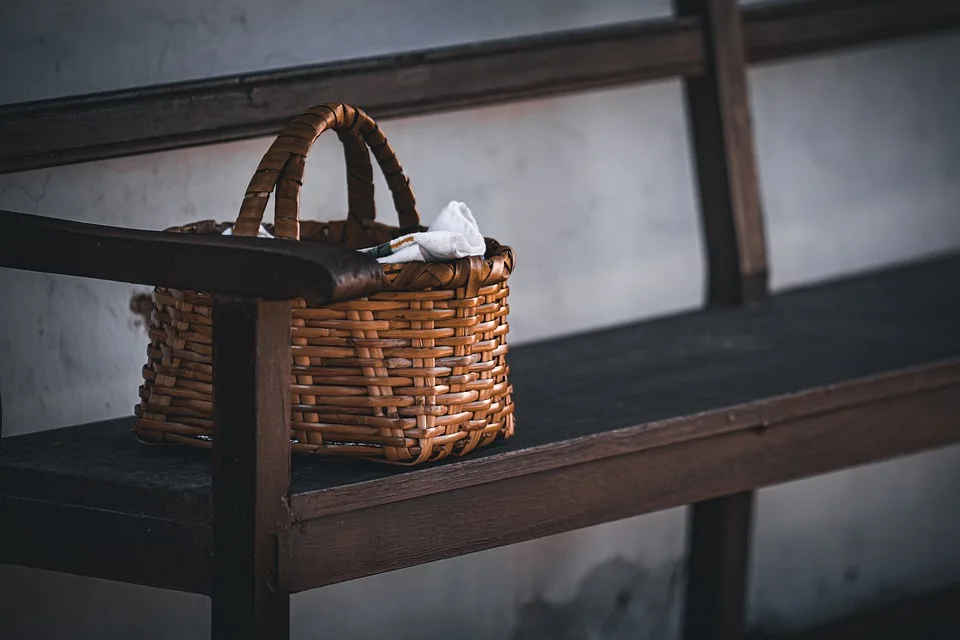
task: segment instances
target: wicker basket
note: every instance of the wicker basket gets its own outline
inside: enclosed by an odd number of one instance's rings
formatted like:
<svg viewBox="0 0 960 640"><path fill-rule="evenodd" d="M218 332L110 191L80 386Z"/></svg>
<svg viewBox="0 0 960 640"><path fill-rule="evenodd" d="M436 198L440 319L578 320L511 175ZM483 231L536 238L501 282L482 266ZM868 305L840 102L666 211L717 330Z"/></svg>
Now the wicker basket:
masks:
<svg viewBox="0 0 960 640"><path fill-rule="evenodd" d="M293 451L414 464L469 452L515 431L506 353L508 277L513 269L512 249L487 238L487 255L444 263L408 263L383 266L387 284L383 291L367 298L316 307L294 300L292 315L291 435ZM359 109L338 103L317 106L295 118L268 149L249 184L236 224L203 221L167 230L182 233L221 233L232 225L235 235L256 236L271 191L275 190L275 224L266 228L280 238L344 245L353 249L375 245L420 228L413 192L389 144L375 122ZM211 300L207 294L158 288L154 292L148 356L134 430L140 440L210 447L214 435ZM319 135L332 128L343 144L347 167L348 217L340 222L299 221L299 193L307 153ZM400 221L399 229L375 222L372 169L367 146L377 160L391 190Z"/></svg>

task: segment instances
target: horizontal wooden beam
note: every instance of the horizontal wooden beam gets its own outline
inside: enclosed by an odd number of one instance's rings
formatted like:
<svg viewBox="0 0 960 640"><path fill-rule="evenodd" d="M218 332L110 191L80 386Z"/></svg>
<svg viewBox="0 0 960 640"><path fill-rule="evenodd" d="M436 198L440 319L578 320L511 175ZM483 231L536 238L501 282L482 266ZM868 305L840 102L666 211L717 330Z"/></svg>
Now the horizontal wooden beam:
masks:
<svg viewBox="0 0 960 640"><path fill-rule="evenodd" d="M0 532L0 563L17 565L189 592L208 593L212 571L213 544L211 526L154 518L143 515L79 507L39 500L16 498L0 495L0 522L5 523Z"/></svg>
<svg viewBox="0 0 960 640"><path fill-rule="evenodd" d="M759 63L868 43L952 29L960 27L960 3L949 0L802 0L798 1L756 6L744 10L746 44L749 62Z"/></svg>
<svg viewBox="0 0 960 640"><path fill-rule="evenodd" d="M941 388L803 418L771 426L733 432L526 475L492 481L466 488L421 496L376 507L348 511L300 523L291 531L292 564L284 587L294 592L558 533L951 444L959 441L960 383Z"/></svg>
<svg viewBox="0 0 960 640"><path fill-rule="evenodd" d="M571 89L696 72L699 46L697 25L694 21L643 24L426 51L366 60L342 62L55 100L0 108L0 173L273 134L301 110L332 99L361 107L377 119L497 102Z"/></svg>
<svg viewBox="0 0 960 640"><path fill-rule="evenodd" d="M268 239L137 230L91 224L0 210L0 267L215 293L280 300L301 297L318 304L361 297L378 291L383 285L383 270L374 259L364 254L338 246Z"/></svg>
<svg viewBox="0 0 960 640"><path fill-rule="evenodd" d="M294 494L295 523L290 532L291 562L283 573L284 586L296 591L668 508L960 442L960 362L952 361L666 421L623 429L560 444L430 468L377 481L356 483L333 495ZM6 482L0 500L0 521L15 524L0 530L0 562L208 594L212 569L213 530L203 518L186 521L74 504L69 495L55 502L39 497L12 497L20 488ZM559 496L545 502L543 495ZM170 564L171 556L184 561Z"/></svg>
<svg viewBox="0 0 960 640"><path fill-rule="evenodd" d="M703 57L699 22L693 17L617 25L373 58L49 100L0 106L0 173L4 173L274 134L300 110L328 99L357 104L377 118L413 115L679 75L694 76L701 73ZM748 61L759 62L960 26L960 3L949 0L802 0L744 9L744 28Z"/></svg>
<svg viewBox="0 0 960 640"><path fill-rule="evenodd" d="M294 520L299 521L405 500L410 496L423 496L584 464L592 464L602 459L696 441L707 441L736 432L760 432L773 426L880 402L886 398L896 398L951 386L960 387L960 360L953 359L916 368L864 378L702 413L697 413L605 432L587 437L564 440L503 455L460 460L455 466L443 465L422 469L414 473L347 484L319 491L295 493L290 500Z"/></svg>

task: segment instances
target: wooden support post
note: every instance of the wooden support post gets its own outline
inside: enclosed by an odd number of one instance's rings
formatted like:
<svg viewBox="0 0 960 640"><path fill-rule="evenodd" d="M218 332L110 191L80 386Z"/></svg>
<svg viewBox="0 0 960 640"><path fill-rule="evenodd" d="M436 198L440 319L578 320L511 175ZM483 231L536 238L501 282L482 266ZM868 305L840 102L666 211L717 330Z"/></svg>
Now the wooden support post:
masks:
<svg viewBox="0 0 960 640"><path fill-rule="evenodd" d="M765 239L754 150L741 25L736 0L676 0L677 11L682 16L695 16L700 19L705 58L704 75L685 79L685 95L698 180L698 186L708 265L708 303L713 304L740 304L764 298L767 292L767 268Z"/></svg>
<svg viewBox="0 0 960 640"><path fill-rule="evenodd" d="M685 79L685 98L695 161L708 268L707 302L711 305L744 304L765 298L769 287L765 239L751 122L741 19L736 0L674 0L678 15L699 18L704 48L704 75ZM695 504L691 506L684 640L739 640L744 632L753 494L748 492Z"/></svg>
<svg viewBox="0 0 960 640"><path fill-rule="evenodd" d="M289 595L280 589L280 573L284 571L288 552L290 465L289 413L290 345L290 303L215 298L213 309L214 330L213 345L216 426L213 485L214 567L211 597L211 627L214 640L281 640L289 636Z"/></svg>
<svg viewBox="0 0 960 640"><path fill-rule="evenodd" d="M745 617L745 605L749 560L754 492L744 492L694 504L691 510L688 546L688 579L686 593L683 640L740 640L744 637Z"/></svg>

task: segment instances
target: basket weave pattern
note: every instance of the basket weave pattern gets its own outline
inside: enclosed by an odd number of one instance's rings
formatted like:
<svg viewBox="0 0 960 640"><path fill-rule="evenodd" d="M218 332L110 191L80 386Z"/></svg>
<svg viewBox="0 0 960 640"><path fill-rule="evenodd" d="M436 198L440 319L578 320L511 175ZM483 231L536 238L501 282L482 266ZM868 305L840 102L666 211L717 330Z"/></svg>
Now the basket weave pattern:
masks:
<svg viewBox="0 0 960 640"><path fill-rule="evenodd" d="M383 264L385 289L367 298L316 307L295 299L291 319L291 422L293 451L374 459L403 464L415 464L467 452L513 434L514 418L506 355L508 277L513 269L513 251L488 238L486 255L444 263ZM327 104L313 108L292 121L267 152L249 186L234 230L235 235L256 235L271 191L276 190L274 225L265 226L279 238L346 245L352 248L375 245L420 227L413 194L392 149L373 120L359 110L342 104ZM211 297L203 293L156 288L135 432L144 441L209 446L214 436ZM350 208L346 221L317 222L299 221L299 193L305 157L316 138L329 128L335 130L344 146ZM399 229L374 222L372 171L368 145L384 173L400 217ZM231 224L203 221L168 230L183 233L220 233Z"/></svg>

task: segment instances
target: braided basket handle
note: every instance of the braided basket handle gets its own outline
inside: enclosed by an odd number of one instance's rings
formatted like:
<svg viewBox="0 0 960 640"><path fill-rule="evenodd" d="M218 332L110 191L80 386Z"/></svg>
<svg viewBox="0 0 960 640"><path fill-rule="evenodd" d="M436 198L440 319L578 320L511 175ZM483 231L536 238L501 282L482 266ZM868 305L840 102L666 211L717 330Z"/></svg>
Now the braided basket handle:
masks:
<svg viewBox="0 0 960 640"><path fill-rule="evenodd" d="M248 186L233 232L239 236L257 236L271 191L276 191L274 231L276 237L300 240L299 201L306 157L317 138L328 129L334 130L343 144L347 170L348 192L348 226L361 226L375 218L372 169L367 146L377 160L392 194L401 228L419 226L419 218L413 193L395 153L376 123L360 109L341 103L326 103L312 108L293 119L283 130L264 155Z"/></svg>

